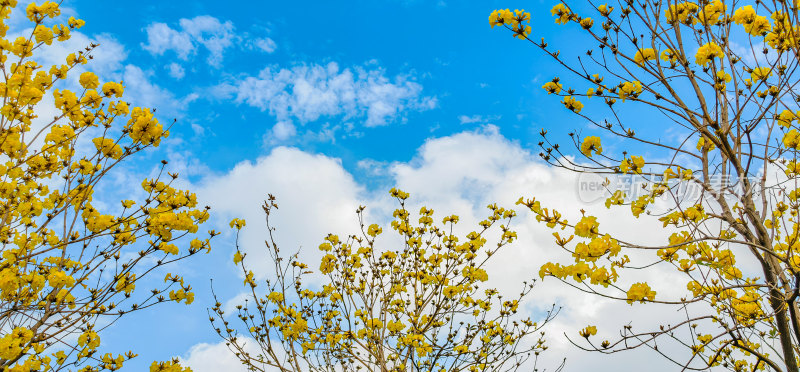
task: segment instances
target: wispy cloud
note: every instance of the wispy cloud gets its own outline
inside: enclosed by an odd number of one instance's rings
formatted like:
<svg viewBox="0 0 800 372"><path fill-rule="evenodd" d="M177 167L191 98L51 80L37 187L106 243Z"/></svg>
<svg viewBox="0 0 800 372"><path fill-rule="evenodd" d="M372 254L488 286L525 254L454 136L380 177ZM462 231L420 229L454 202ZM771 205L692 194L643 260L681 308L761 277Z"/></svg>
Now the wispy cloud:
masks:
<svg viewBox="0 0 800 372"><path fill-rule="evenodd" d="M179 64L173 62L165 67L167 70L170 76L178 80L182 79L185 75L185 71L183 67Z"/></svg>
<svg viewBox="0 0 800 372"><path fill-rule="evenodd" d="M297 66L290 68L267 67L256 76L250 76L215 87L213 91L224 98L231 98L236 101L268 112L277 119L281 129L276 132L289 135L289 124L294 122L307 123L326 118L339 118L343 120L362 119L364 127L372 127L386 125L394 121L403 120L406 111L422 111L434 108L437 104L436 97L422 95L423 86L409 76L399 75L392 78L387 77L383 68L370 65L341 69L338 64L332 62L325 65L316 64Z"/></svg>
<svg viewBox="0 0 800 372"><path fill-rule="evenodd" d="M492 115L488 116L476 115L469 116L465 115L460 115L458 118L460 124L471 124L475 123L486 124L491 124L495 121L499 120L502 117L499 115Z"/></svg>
<svg viewBox="0 0 800 372"><path fill-rule="evenodd" d="M245 38L238 35L232 22L228 21L221 21L217 18L207 15L202 15L190 19L184 18L180 19L176 28L161 22L152 23L145 28L147 35L147 43L142 43L142 48L154 55L162 55L169 51L174 52L178 58L184 61L190 61L197 53L201 47L208 52L207 62L212 66L217 67L221 66L225 51L230 48L239 45L269 53L273 52L277 47L275 41L267 37L255 38L251 41L243 42L243 39L250 39L249 35Z"/></svg>

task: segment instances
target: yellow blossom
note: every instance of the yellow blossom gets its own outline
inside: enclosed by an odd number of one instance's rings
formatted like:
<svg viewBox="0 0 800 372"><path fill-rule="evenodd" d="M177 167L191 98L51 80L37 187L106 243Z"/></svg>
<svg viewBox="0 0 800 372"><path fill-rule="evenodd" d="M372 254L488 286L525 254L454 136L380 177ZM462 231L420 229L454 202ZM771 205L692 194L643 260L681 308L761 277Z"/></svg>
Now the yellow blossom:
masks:
<svg viewBox="0 0 800 372"><path fill-rule="evenodd" d="M711 63L714 58L723 58L724 54L720 46L714 42L710 42L705 44L699 48L696 54L696 63L702 66L706 66Z"/></svg>
<svg viewBox="0 0 800 372"><path fill-rule="evenodd" d="M627 303L631 304L636 301L642 302L643 303L647 300L653 301L655 299L656 291L651 290L650 286L646 283L634 283L627 292Z"/></svg>
<svg viewBox="0 0 800 372"><path fill-rule="evenodd" d="M656 50L651 48L644 49L639 49L636 53L634 59L635 62L640 65L644 65L646 61L656 60L658 54Z"/></svg>
<svg viewBox="0 0 800 372"><path fill-rule="evenodd" d="M591 157L593 151L598 155L602 153L602 149L601 142L600 138L595 136L586 136L584 140L581 145L580 150L585 156Z"/></svg>
<svg viewBox="0 0 800 372"><path fill-rule="evenodd" d="M566 24L573 16L570 10L567 6L562 3L557 3L551 10L551 14L556 17L555 23L560 24Z"/></svg>

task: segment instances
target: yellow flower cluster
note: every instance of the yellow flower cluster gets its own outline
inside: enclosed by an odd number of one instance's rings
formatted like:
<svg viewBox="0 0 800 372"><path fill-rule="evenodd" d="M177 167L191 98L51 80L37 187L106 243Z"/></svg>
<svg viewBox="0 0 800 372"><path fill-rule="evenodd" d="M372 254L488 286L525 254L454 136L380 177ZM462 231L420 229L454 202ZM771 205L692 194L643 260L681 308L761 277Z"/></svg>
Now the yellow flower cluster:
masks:
<svg viewBox="0 0 800 372"><path fill-rule="evenodd" d="M187 367L182 367L177 359L165 362L153 362L150 367L149 372L192 372L191 368Z"/></svg>
<svg viewBox="0 0 800 372"><path fill-rule="evenodd" d="M771 68L767 67L759 67L752 69L751 76L752 82L767 80L772 74L773 73Z"/></svg>
<svg viewBox="0 0 800 372"><path fill-rule="evenodd" d="M620 172L625 173L629 173L640 174L644 168L645 162L642 156L632 156L629 158L623 159L619 167Z"/></svg>
<svg viewBox="0 0 800 372"><path fill-rule="evenodd" d="M690 24L692 21L694 16L699 9L698 5L692 2L682 2L678 3L676 2L664 10L667 23L672 24L677 22L686 24Z"/></svg>
<svg viewBox="0 0 800 372"><path fill-rule="evenodd" d="M562 100L562 104L568 109L576 113L580 113L583 107L582 103L571 96L567 96Z"/></svg>
<svg viewBox="0 0 800 372"><path fill-rule="evenodd" d="M542 87L543 89L549 93L547 94L559 94L562 89L562 85L556 80L545 83Z"/></svg>
<svg viewBox="0 0 800 372"><path fill-rule="evenodd" d="M530 13L526 12L523 10L514 10L513 12L508 9L500 9L492 12L489 17L489 22L492 28L497 25L504 25L511 28L514 33L514 36L521 39L526 39L528 35L530 35L532 29L530 25L523 24L530 21Z"/></svg>
<svg viewBox="0 0 800 372"><path fill-rule="evenodd" d="M720 46L712 41L701 46L697 52L695 61L697 65L706 66L713 61L714 58L723 58L724 54Z"/></svg>
<svg viewBox="0 0 800 372"><path fill-rule="evenodd" d="M596 326L587 326L587 327L580 331L579 333L582 337L589 338L589 337L597 334L597 331Z"/></svg>
<svg viewBox="0 0 800 372"><path fill-rule="evenodd" d="M635 62L640 65L644 65L646 61L656 60L658 54L656 50L651 48L646 48L644 49L639 49L633 58Z"/></svg>
<svg viewBox="0 0 800 372"><path fill-rule="evenodd" d="M90 60L95 45L90 45L51 66L42 66L36 60L60 43L70 39L70 32L83 26L84 21L71 17L62 24L57 18L62 12L58 1L26 2L24 13L30 22L28 34L11 40L6 37L9 17L18 2L14 0L0 0L0 60L5 72L0 83L0 159L0 294L3 311L0 320L6 331L0 339L0 369L11 371L42 371L63 369L65 365L81 371L119 370L127 360L136 356L131 352L120 355L99 352L101 331L93 325L101 318L116 318L163 301L191 302L193 295L180 277L169 274L164 285L141 295L142 277L168 262L185 258L211 246L208 240L193 239L187 252L181 255L177 244L180 237L195 232L209 216L206 209L198 209L195 194L176 189L160 178L143 182L146 199L138 203L127 199L103 212L92 204L94 191L102 186L101 179L124 159L150 146L155 146L168 134L153 116L150 109L129 106L121 100L125 88L118 82L103 82L93 72L82 72L76 79L78 89L53 89L56 84L70 86L65 80ZM32 120L40 116L45 96L52 94L56 114L38 120L36 129L32 130ZM103 133L96 138L86 138L89 132ZM160 260L167 255L178 255L168 260ZM118 125L129 116L128 125ZM165 297L172 286L178 287Z"/></svg>
<svg viewBox="0 0 800 372"><path fill-rule="evenodd" d="M334 234L327 235L319 246L321 253L320 272L330 279L318 290L302 285L307 266L293 259L286 263L287 283L270 283L265 295L254 299L253 306L239 306L240 317L252 337L258 340L271 339L283 345L284 350L294 350L313 366L314 360L339 361L365 351L370 355L383 355L382 359L372 359L365 367L378 370L402 371L401 366L413 363L426 370L439 370L444 367L436 358L460 355L458 365L504 364L494 355L519 354L518 344L541 327L529 319L510 320L520 307L522 297L501 300L498 290L482 288L490 276L483 265L497 250L516 239L516 233L506 226L516 212L491 204L489 216L479 224L480 229L460 237L453 234L451 228L460 219L454 215L443 217L441 225L435 223L433 210L421 206L418 219L404 206L409 194L393 188L390 193L400 203L390 227L405 241L404 247L384 251L375 244L383 230L376 224L364 225L361 236L352 235L344 239ZM451 327L450 319L457 314L475 318L468 326L460 327L459 338L438 339L430 336ZM227 340L236 344L236 331L227 323L217 331ZM496 244L488 245L485 231L498 224L501 232ZM541 339L530 346L521 347L527 350L541 350L545 342ZM223 318L221 303L212 310ZM263 316L266 322L251 321ZM363 207L357 211L361 220ZM522 294L527 294L531 287L526 287ZM243 272L251 275L243 264Z"/></svg>
<svg viewBox="0 0 800 372"><path fill-rule="evenodd" d="M641 82L637 81L630 81L622 83L618 86L619 92L619 97L624 101L629 98L637 98L641 94L643 90Z"/></svg>
<svg viewBox="0 0 800 372"><path fill-rule="evenodd" d="M788 15L781 10L778 10L771 15L774 25L771 31L765 36L765 40L768 45L775 50L781 52L789 51L800 46L800 25L792 24ZM745 28L749 27L745 23Z"/></svg>
<svg viewBox="0 0 800 372"><path fill-rule="evenodd" d="M785 314L797 297L791 283L800 273L800 190L790 184L800 173L796 157L800 147L800 112L794 98L792 62L800 49L800 28L796 12L799 1L732 5L725 0L677 1L661 4L656 18L649 17L656 10L631 2L616 12L605 3L596 8L603 22L597 26L592 18L578 16L566 4L557 4L550 10L557 24L577 23L588 32L584 35L600 46L586 51L587 56L572 64L544 41L533 43L588 86L571 88L558 77L541 85L547 93L562 96L561 104L577 113L582 112L581 95L603 97L611 109L618 100L642 102L693 130L696 147L688 144L672 147L660 139L637 136L633 130L607 120L587 118L595 126L623 138L629 138L674 154L668 164L650 163L647 179L635 196L609 187L613 182L607 179L603 186L609 188L604 205L627 205L635 218L655 214L665 228L677 230L663 247L651 247L615 239L599 229L598 219L582 210L578 222L570 224L558 210L543 208L539 200L519 200L534 213L536 220L553 229L554 242L570 254L574 263L547 262L540 267L539 276L578 282L592 292L632 303L656 302L656 293L650 284L641 282L628 286L613 285L631 260L624 253L636 251L657 253L656 263L669 266L688 278L686 284L691 296L664 302L707 303L713 309L706 317L715 323L753 335L739 340L728 340L725 332L712 335L697 332L689 347L712 367L727 365L737 370L769 369L773 360L782 368L784 360L770 356L775 350L747 339L781 342L784 352L793 346L792 315ZM578 172L644 174L645 159L624 152L617 167L607 162L611 156L591 160L592 165L555 161L551 152L559 148L549 140L541 142L543 159ZM754 160L781 169L778 183L765 182L757 196L736 188L760 185L746 171L730 169L729 164L750 164ZM757 157L734 140L733 129L753 131L766 124L769 140L750 138L746 141L769 150ZM582 154L589 157L603 152L599 137L588 136L575 143ZM758 268L749 278L734 254L752 253ZM604 86L602 77L591 70L598 67L621 80ZM684 187L702 190L699 200L684 195ZM597 330L589 326L578 333L585 338L594 335ZM743 54L740 39L750 43ZM683 92L693 92L689 105ZM607 61L613 59L617 62L615 71ZM725 179L721 185L715 183L717 175ZM606 341L600 347L604 349L612 345ZM742 360L731 353L740 352Z"/></svg>
<svg viewBox="0 0 800 372"><path fill-rule="evenodd" d="M694 23L699 23L703 25L713 26L719 24L722 18L725 14L727 10L727 5L720 0L714 0L709 2L704 6L702 10L697 13Z"/></svg>
<svg viewBox="0 0 800 372"><path fill-rule="evenodd" d="M630 304L637 301L643 303L648 300L652 301L655 300L656 292L651 289L647 283L634 283L627 292L627 302Z"/></svg>
<svg viewBox="0 0 800 372"><path fill-rule="evenodd" d="M571 20L576 18L576 16L566 5L562 3L557 3L551 10L551 14L556 17L555 23L560 24L565 24Z"/></svg>
<svg viewBox="0 0 800 372"><path fill-rule="evenodd" d="M591 157L593 152L596 154L600 155L603 151L600 138L595 136L586 136L580 147L580 151L587 157Z"/></svg>
<svg viewBox="0 0 800 372"><path fill-rule="evenodd" d="M751 5L746 5L736 10L732 18L735 23L743 26L746 32L755 36L763 36L770 31L771 27L769 20L765 17L757 14Z"/></svg>

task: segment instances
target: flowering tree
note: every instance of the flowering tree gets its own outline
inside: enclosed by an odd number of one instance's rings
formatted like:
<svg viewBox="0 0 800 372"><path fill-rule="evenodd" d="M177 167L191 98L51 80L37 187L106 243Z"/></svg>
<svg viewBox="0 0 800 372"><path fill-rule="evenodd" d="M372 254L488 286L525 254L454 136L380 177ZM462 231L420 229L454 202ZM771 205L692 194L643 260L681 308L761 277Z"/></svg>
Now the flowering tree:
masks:
<svg viewBox="0 0 800 372"><path fill-rule="evenodd" d="M434 223L433 210L422 207L416 225L405 205L408 193L393 189L391 193L400 203L391 226L406 243L398 250L382 250L376 246L376 239L383 231L377 224L365 225L362 218L363 206L356 211L363 231L344 240L329 234L318 248L325 253L318 268L326 283L316 290L303 283L312 271L294 255L284 260L272 237L273 229L269 225L269 216L278 207L272 194L264 205L269 235L267 246L277 277L267 281L265 290L256 284L253 272L247 268L245 255L237 248L233 261L241 267L249 299L237 308L237 317L246 330L244 338L227 319L221 303L217 302L211 320L217 332L244 365L253 370L266 371L271 366L283 371L332 371L349 370L390 371L482 371L513 370L532 357L534 365L540 351L547 349L540 328L556 314L552 308L540 322L515 316L523 299L533 288L533 283L522 283L520 295L504 300L496 289L484 289L481 283L489 279L484 267L491 255L516 238L516 233L507 227L515 212L490 204L491 214L462 242L452 233L459 216L444 217L441 228ZM501 235L496 246L489 245L483 235L499 222ZM241 230L245 223L237 218L230 225ZM257 354L248 351L248 341L259 349Z"/></svg>
<svg viewBox="0 0 800 372"><path fill-rule="evenodd" d="M0 288L0 371L118 370L135 354L131 351L121 355L100 352L100 331L125 315L167 301L192 303L193 294L180 276L167 273L164 284L143 292L137 284L163 266L210 248L208 239L190 241L188 249L181 251L176 244L180 238L198 230L198 225L210 217L206 209L198 209L195 194L171 187L176 174L170 174L166 182L159 177L141 183L147 197L144 201L124 200L109 213L92 206L93 192L114 167L127 158L148 147L156 147L169 133L148 108L131 107L121 99L125 86L116 82L101 83L94 73L82 72L77 79L79 90L56 89L92 58L93 45L69 55L62 65L43 66L35 61L37 55L53 45L69 39L71 31L81 27L85 22L71 17L64 25L54 19L60 15L59 4L49 1L15 10L17 0L1 0L0 19L7 20L13 11L25 11L32 30L26 35L11 39L6 37L9 26L0 21L0 67L2 71L0 121ZM51 119L39 117L46 93L54 96L57 115ZM176 361L153 362L153 371L183 371Z"/></svg>
<svg viewBox="0 0 800 372"><path fill-rule="evenodd" d="M555 277L585 291L632 303L661 303L687 309L685 321L642 332L626 326L618 340L593 342L594 326L582 331L589 349L609 353L643 346L650 347L689 370L719 366L738 371L762 369L797 372L800 335L797 300L800 293L800 238L797 159L800 142L797 84L800 32L797 1L778 0L747 2L714 1L631 0L608 4L560 2L550 10L559 25L575 24L592 47L574 62L531 35L530 15L522 11L497 10L490 15L490 25L508 28L514 36L530 42L556 61L567 75L544 84L546 92L562 97L563 105L605 134L583 137L571 132L572 144L584 160L573 160L542 131L542 158L553 165L579 172L608 176L606 208L628 208L636 218L657 218L672 234L661 246L647 246L606 234L595 216L583 215L573 224L535 199L519 199L548 227L568 231L568 238L555 233L555 243L573 256L573 263L550 262L541 267L540 275ZM657 294L647 282L620 284L637 267L647 270L666 265L685 276L686 295L671 299ZM661 119L685 135L678 142L667 139L624 119L641 114ZM615 154L602 151L601 138L614 139L616 146L627 147L632 153L652 153L653 160L623 152ZM645 189L640 195L612 185L614 177L632 177ZM688 348L686 358L664 353L657 343L672 340ZM652 258L652 262L632 262L628 254L637 251ZM591 102L597 102L597 108L583 110Z"/></svg>

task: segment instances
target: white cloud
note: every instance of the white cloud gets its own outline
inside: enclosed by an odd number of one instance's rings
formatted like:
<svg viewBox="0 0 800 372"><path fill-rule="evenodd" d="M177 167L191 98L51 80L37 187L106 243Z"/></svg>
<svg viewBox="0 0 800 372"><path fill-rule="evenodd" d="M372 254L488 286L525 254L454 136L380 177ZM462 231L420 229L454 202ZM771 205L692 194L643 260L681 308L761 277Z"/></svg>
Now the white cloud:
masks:
<svg viewBox="0 0 800 372"><path fill-rule="evenodd" d="M232 97L237 101L267 111L279 121L307 123L326 117L341 117L345 120L362 117L364 125L368 127L384 125L404 117L404 110L427 110L436 106L436 99L432 97L422 96L422 85L405 76L397 76L391 79L386 76L384 71L381 67L370 69L360 66L342 69L334 62L324 65L314 64L285 68L267 67L256 76L250 76L235 82L218 86L213 89L221 97Z"/></svg>
<svg viewBox="0 0 800 372"><path fill-rule="evenodd" d="M174 62L172 63L171 63L165 67L167 70L170 76L178 80L182 79L185 75L185 71L184 68L179 64Z"/></svg>
<svg viewBox="0 0 800 372"><path fill-rule="evenodd" d="M635 219L615 209L608 210L601 204L586 205L578 199L575 174L549 167L536 160L535 155L502 136L494 126L487 126L480 130L427 140L411 161L384 166L394 184L413 195L407 208L414 211L424 204L435 209L438 217L453 213L462 217L457 228L469 232L487 215L486 205L493 202L511 208L519 196L534 196L565 214L566 219L574 220L582 207L598 216L601 228L628 240L648 243L663 242L667 232L653 219ZM263 216L257 202L264 199L268 192L275 194L281 207L272 217L279 245L287 255L300 249L301 260L313 266L320 258L316 247L328 232L344 235L358 231L354 211L359 204L367 204L366 222L386 223L397 204L386 195L386 189L372 192L355 181L338 160L280 146L255 162L242 162L227 174L207 179L197 195L206 203L210 203L222 220L235 216L245 217L249 223L242 233L242 246L250 254L251 262L265 262ZM658 330L658 325L681 320L672 306L631 306L622 301L614 301L582 293L550 278L538 284L524 308L535 318L553 303L564 306L560 315L547 329L550 349L545 352L539 366L552 368L564 357L568 358L567 370L580 370L602 366L622 371L638 371L645 364L655 372L675 369L664 359L652 364L653 358L660 358L655 352L645 349L614 354L613 358L600 354L582 352L570 344L562 333L579 342L578 330L590 324L599 326L599 339L612 338L624 325L631 324L638 330ZM546 261L570 262L571 256L552 243L551 231L535 221L531 213L520 210L520 215L511 227L519 233L519 240L496 255L488 268L490 284L509 294L517 293L522 281L537 277L539 267ZM683 294L685 288L666 284L679 282L681 278L671 271L657 267L646 270L625 272L622 288L634 281L648 280L662 298ZM379 246L390 248L398 243L387 233ZM263 278L269 271L265 267L254 270ZM659 343L659 350L670 350L670 345ZM634 263L642 263L640 256L633 254ZM368 169L371 163L366 160L361 164Z"/></svg>
<svg viewBox="0 0 800 372"><path fill-rule="evenodd" d="M203 136L205 133L205 129L204 127L200 125L195 123L191 123L191 128L193 132L196 136Z"/></svg>
<svg viewBox="0 0 800 372"><path fill-rule="evenodd" d="M362 159L357 162L356 166L364 171L371 176L382 176L387 174L387 170L389 167L389 162L384 162L378 161L371 159Z"/></svg>
<svg viewBox="0 0 800 372"><path fill-rule="evenodd" d="M186 33L174 30L164 23L154 23L146 27L148 43L141 47L152 54L161 55L170 50L174 51L181 59L187 60L190 54L195 53L195 46L192 41L190 35Z"/></svg>
<svg viewBox="0 0 800 372"><path fill-rule="evenodd" d="M267 53L272 53L276 50L277 46L277 45L273 39L267 37L266 38L256 39L254 42L254 46L259 49Z"/></svg>
<svg viewBox="0 0 800 372"><path fill-rule="evenodd" d="M296 131L295 126L289 121L279 121L273 126L272 131L272 135L278 140L285 140L295 135Z"/></svg>
<svg viewBox="0 0 800 372"><path fill-rule="evenodd" d="M274 52L277 47L277 43L269 37L259 37L244 33L240 35L236 32L235 27L231 21L221 21L217 18L207 15L202 15L190 19L184 18L180 19L176 28L171 27L165 23L158 22L148 25L145 29L147 36L147 43L142 43L142 48L154 55L160 56L171 50L180 60L189 61L195 57L201 47L209 53L207 61L211 66L220 67L223 60L225 51L238 45L244 49L253 49L268 53Z"/></svg>
<svg viewBox="0 0 800 372"><path fill-rule="evenodd" d="M180 358L182 366L190 366L194 372L216 372L220 371L233 372L246 372L247 368L242 365L232 351L230 351L223 341L215 344L204 343L196 344L189 350L185 356ZM257 346L255 340L249 339L245 339L245 351L255 354L260 350Z"/></svg>
<svg viewBox="0 0 800 372"><path fill-rule="evenodd" d="M147 44L142 44L143 49L155 55L162 55L168 51L174 51L179 58L186 61L196 54L198 47L202 46L209 52L208 63L213 66L219 66L223 59L223 52L234 44L235 36L233 24L229 21L223 22L212 16L204 15L189 19L183 18L179 20L180 29L174 29L164 23L152 23L145 28L148 40Z"/></svg>
<svg viewBox="0 0 800 372"><path fill-rule="evenodd" d="M133 103L138 106L157 108L158 116L166 120L178 117L182 117L187 104L197 98L193 94L180 99L175 97L173 93L166 89L161 87L152 81L152 72L144 70L137 66L130 64L125 66L120 75L126 86L125 100Z"/></svg>
<svg viewBox="0 0 800 372"><path fill-rule="evenodd" d="M246 161L238 164L227 174L206 179L197 187L190 188L196 191L198 199L209 205L222 222L226 222L235 217L244 218L249 226L241 232L241 247L253 258L250 262L266 264L267 258L263 243L267 237L264 227L264 216L261 205L269 192L278 198L278 203L282 208L275 213L274 226L278 228L277 241L283 252L293 253L302 248L306 262L318 261L320 256L316 248L328 233L334 231L354 231L358 226L355 213L363 187L357 184L351 175L343 169L339 160L320 155L306 153L294 148L277 147L267 156L261 157L254 162ZM258 266L257 276L263 278L274 270L269 266Z"/></svg>
<svg viewBox="0 0 800 372"><path fill-rule="evenodd" d="M478 115L474 115L470 116L464 115L460 115L458 118L460 124L471 124L478 123L487 124L498 120L502 117L499 115L486 116Z"/></svg>

